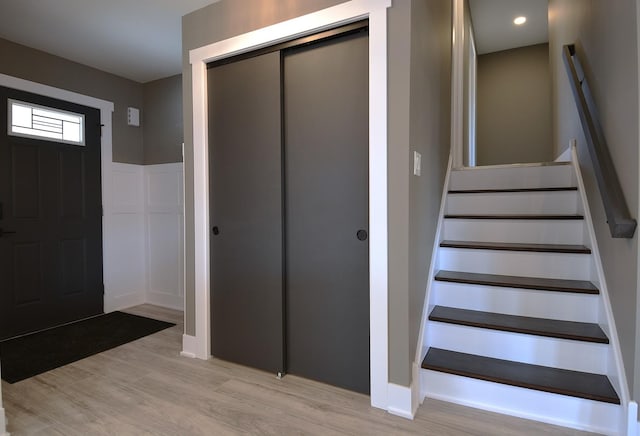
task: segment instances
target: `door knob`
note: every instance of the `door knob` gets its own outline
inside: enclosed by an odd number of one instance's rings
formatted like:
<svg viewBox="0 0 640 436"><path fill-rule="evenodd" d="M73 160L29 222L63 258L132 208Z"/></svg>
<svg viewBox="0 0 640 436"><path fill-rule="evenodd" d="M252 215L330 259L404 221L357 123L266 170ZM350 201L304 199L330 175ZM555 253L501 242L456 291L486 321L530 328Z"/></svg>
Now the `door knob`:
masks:
<svg viewBox="0 0 640 436"><path fill-rule="evenodd" d="M358 230L356 234L358 240L363 241L364 241L367 239L368 235L366 230L362 229L360 230Z"/></svg>
<svg viewBox="0 0 640 436"><path fill-rule="evenodd" d="M219 233L219 228L216 226L215 225L212 229L212 233L215 235L218 235Z"/></svg>
<svg viewBox="0 0 640 436"><path fill-rule="evenodd" d="M13 231L4 231L1 227L0 229L0 238L4 236L5 235L10 234L14 234L17 232Z"/></svg>

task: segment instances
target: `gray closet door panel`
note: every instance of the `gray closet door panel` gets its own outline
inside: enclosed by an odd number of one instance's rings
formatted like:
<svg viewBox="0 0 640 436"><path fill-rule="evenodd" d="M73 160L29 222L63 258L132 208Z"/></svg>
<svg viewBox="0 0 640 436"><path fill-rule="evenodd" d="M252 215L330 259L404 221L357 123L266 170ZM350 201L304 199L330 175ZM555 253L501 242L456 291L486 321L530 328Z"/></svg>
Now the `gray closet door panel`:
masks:
<svg viewBox="0 0 640 436"><path fill-rule="evenodd" d="M210 200L212 233L214 225L219 233L211 235L212 354L216 357L275 372L283 370L284 363L283 324L282 206L281 100L280 53L271 53L209 69Z"/></svg>
<svg viewBox="0 0 640 436"><path fill-rule="evenodd" d="M356 237L358 230L368 230L368 38L363 34L286 52L284 62L286 217L286 246L287 368L289 372L361 392L369 392L369 299L368 240L362 241Z"/></svg>

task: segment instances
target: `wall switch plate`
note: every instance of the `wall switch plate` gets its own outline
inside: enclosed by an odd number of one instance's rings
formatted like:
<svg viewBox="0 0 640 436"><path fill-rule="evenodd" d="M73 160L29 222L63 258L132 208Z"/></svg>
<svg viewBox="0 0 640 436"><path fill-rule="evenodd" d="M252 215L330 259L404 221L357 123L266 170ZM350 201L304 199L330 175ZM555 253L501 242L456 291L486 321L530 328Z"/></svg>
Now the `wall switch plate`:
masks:
<svg viewBox="0 0 640 436"><path fill-rule="evenodd" d="M127 122L129 126L133 126L138 127L140 126L140 113L139 109L131 107L128 107L127 114L128 117Z"/></svg>
<svg viewBox="0 0 640 436"><path fill-rule="evenodd" d="M421 154L416 151L414 151L414 157L413 174L417 176L421 176Z"/></svg>

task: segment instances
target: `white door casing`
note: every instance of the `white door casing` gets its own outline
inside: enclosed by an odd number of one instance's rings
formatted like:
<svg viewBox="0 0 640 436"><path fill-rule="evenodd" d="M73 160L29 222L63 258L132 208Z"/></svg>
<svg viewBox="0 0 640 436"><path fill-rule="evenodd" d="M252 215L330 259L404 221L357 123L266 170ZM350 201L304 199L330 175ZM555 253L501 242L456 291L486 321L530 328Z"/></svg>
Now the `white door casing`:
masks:
<svg viewBox="0 0 640 436"><path fill-rule="evenodd" d="M370 242L369 266L370 274L370 331L371 405L387 410L388 400L388 263L387 200L387 8L391 6L391 0L353 0L329 8L192 50L189 57L192 69L194 173L195 281L195 336L185 336L183 340L183 354L207 360L210 356L211 338L210 330L209 209L208 130L206 64L211 62L364 19L369 19L369 216Z"/></svg>

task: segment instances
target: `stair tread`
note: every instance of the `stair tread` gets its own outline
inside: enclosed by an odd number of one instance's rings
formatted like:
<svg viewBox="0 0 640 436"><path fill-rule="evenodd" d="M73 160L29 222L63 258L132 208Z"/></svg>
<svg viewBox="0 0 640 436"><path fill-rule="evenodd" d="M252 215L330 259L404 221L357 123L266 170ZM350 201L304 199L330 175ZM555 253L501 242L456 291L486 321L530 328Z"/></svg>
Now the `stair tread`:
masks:
<svg viewBox="0 0 640 436"><path fill-rule="evenodd" d="M574 214L445 214L444 219L465 219L508 220L583 220L585 216Z"/></svg>
<svg viewBox="0 0 640 436"><path fill-rule="evenodd" d="M541 192L552 192L573 191L577 191L578 187L545 187L543 188L502 188L480 189L467 189L449 190L448 193L451 194L480 194L503 193L518 193Z"/></svg>
<svg viewBox="0 0 640 436"><path fill-rule="evenodd" d="M608 378L604 375L581 372L529 364L434 348L430 348L422 363L422 368L432 370L525 388L615 404L620 404L620 400Z"/></svg>
<svg viewBox="0 0 640 436"><path fill-rule="evenodd" d="M565 253L589 254L592 252L589 248L582 245L558 244L542 244L520 243L491 242L469 241L462 241L444 240L440 243L440 247L454 248L481 249L508 251L519 251L542 252Z"/></svg>
<svg viewBox="0 0 640 436"><path fill-rule="evenodd" d="M546 278L528 277L498 275L441 270L436 274L435 279L441 281L468 284L473 284L503 287L554 291L565 292L591 294L599 294L599 289L592 283L588 281Z"/></svg>
<svg viewBox="0 0 640 436"><path fill-rule="evenodd" d="M608 344L609 340L598 324L521 316L471 310L442 306L435 306L429 316L429 320L481 328L527 334L548 337L598 343Z"/></svg>

